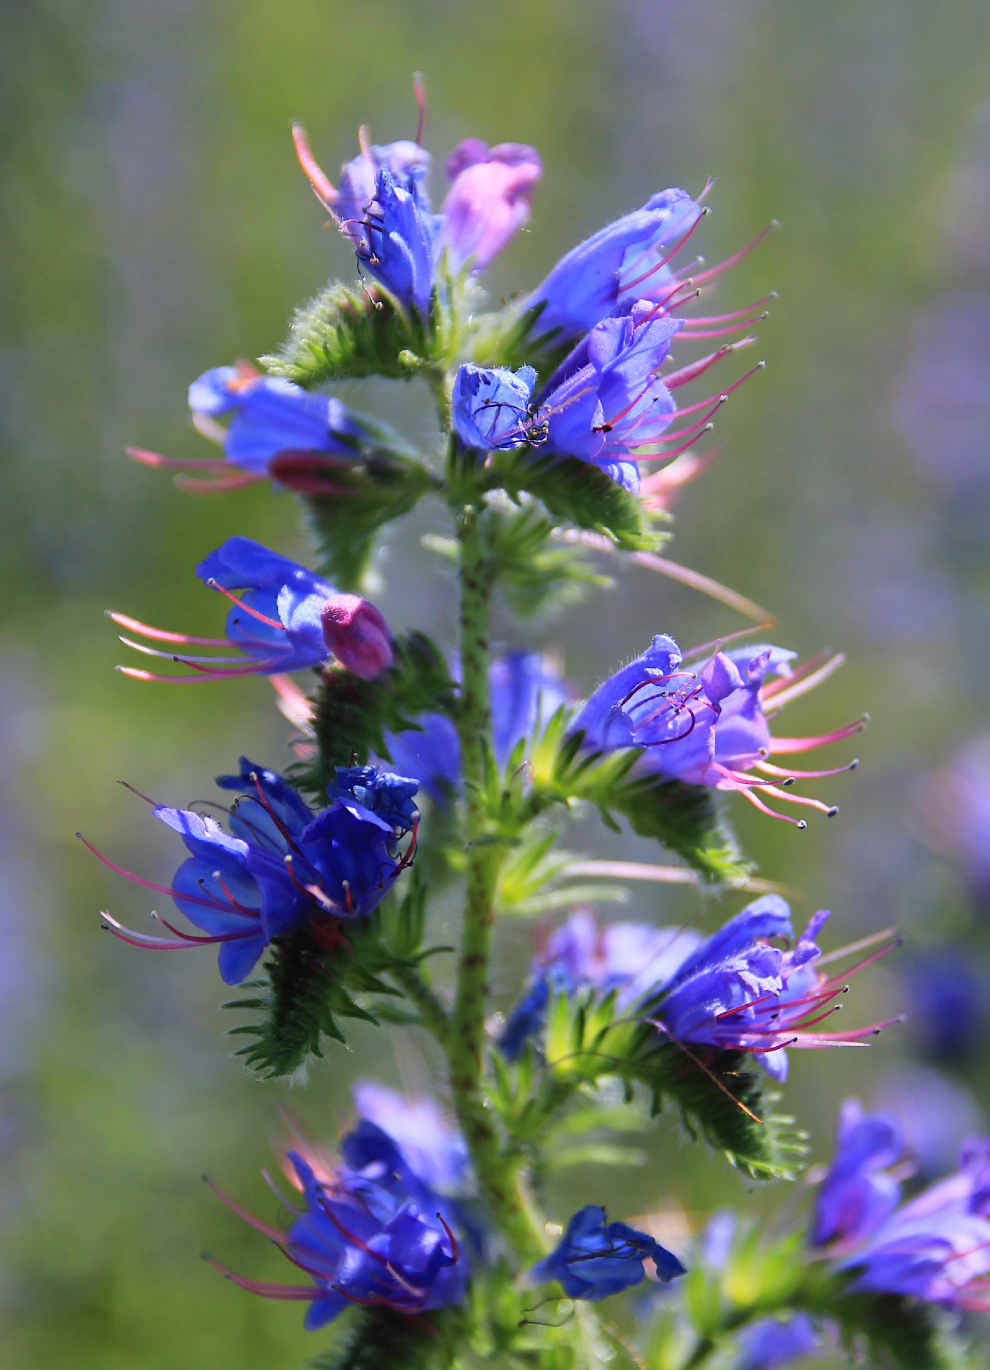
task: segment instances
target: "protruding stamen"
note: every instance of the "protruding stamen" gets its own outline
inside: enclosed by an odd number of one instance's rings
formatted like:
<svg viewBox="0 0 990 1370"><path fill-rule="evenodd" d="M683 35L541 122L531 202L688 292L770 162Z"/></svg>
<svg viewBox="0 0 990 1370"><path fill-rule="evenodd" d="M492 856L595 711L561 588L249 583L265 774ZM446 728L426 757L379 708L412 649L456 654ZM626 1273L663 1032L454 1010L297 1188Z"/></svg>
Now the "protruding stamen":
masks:
<svg viewBox="0 0 990 1370"><path fill-rule="evenodd" d="M428 106L424 75L416 71L413 76L413 88L418 114L415 141L418 146L423 147L427 120Z"/></svg>
<svg viewBox="0 0 990 1370"><path fill-rule="evenodd" d="M143 465L156 469L201 470L230 468L226 458L197 458L189 459L169 458L142 448L127 447L124 452L129 458Z"/></svg>
<svg viewBox="0 0 990 1370"><path fill-rule="evenodd" d="M229 639L200 637L164 631L150 626L128 616L107 609L104 614L119 626L154 640L174 643L178 645L229 646Z"/></svg>
<svg viewBox="0 0 990 1370"><path fill-rule="evenodd" d="M774 712L782 707L809 692L821 684L845 664L846 659L843 652L834 655L818 669L795 683L786 682L781 686L775 681L768 694L761 691L762 699L771 705Z"/></svg>
<svg viewBox="0 0 990 1370"><path fill-rule="evenodd" d="M706 271L693 277L699 285L716 278L742 260L754 250L770 232L779 227L779 221L773 220L745 246L727 259Z"/></svg>
<svg viewBox="0 0 990 1370"><path fill-rule="evenodd" d="M210 577L206 582L208 587L220 593L232 603L254 618L268 626L284 632L286 627L281 621L275 620L253 608L217 582L214 577Z"/></svg>
<svg viewBox="0 0 990 1370"><path fill-rule="evenodd" d="M330 213L334 215L334 207L339 197L335 188L316 161L312 153L306 132L301 123L296 122L292 123L292 137L297 157L301 167L318 199Z"/></svg>
<svg viewBox="0 0 990 1370"><path fill-rule="evenodd" d="M204 494L224 493L262 482L266 477L261 474L245 473L227 478L195 480L183 475L177 475L174 479L174 485L186 492Z"/></svg>
<svg viewBox="0 0 990 1370"><path fill-rule="evenodd" d="M715 351L667 375L664 379L667 389L673 389L697 379L711 367L733 352L758 341L753 334L732 344L727 344Z"/></svg>
<svg viewBox="0 0 990 1370"><path fill-rule="evenodd" d="M787 738L771 737L770 751L772 755L797 753L812 750L818 747L845 739L863 731L869 722L869 715L864 714L859 720L830 734L807 738Z"/></svg>

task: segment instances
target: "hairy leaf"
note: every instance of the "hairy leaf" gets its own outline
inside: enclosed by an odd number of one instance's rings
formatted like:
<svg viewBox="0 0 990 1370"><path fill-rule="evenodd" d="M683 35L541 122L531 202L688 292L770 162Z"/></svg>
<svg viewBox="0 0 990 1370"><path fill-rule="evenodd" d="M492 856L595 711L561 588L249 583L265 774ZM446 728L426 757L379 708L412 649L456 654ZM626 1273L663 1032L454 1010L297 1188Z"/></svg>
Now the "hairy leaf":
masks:
<svg viewBox="0 0 990 1370"><path fill-rule="evenodd" d="M415 373L401 357L404 352L425 353L426 345L425 331L417 318L409 318L386 298L373 298L367 291L340 283L332 283L322 292L295 312L288 339L277 353L261 358L269 373L308 388L333 380L381 375L396 378L409 378Z"/></svg>
<svg viewBox="0 0 990 1370"><path fill-rule="evenodd" d="M603 535L624 550L656 550L660 539L640 497L617 484L600 468L575 457L539 456L539 449L527 447L493 454L489 472L491 481L515 498L524 490L538 498L554 518Z"/></svg>

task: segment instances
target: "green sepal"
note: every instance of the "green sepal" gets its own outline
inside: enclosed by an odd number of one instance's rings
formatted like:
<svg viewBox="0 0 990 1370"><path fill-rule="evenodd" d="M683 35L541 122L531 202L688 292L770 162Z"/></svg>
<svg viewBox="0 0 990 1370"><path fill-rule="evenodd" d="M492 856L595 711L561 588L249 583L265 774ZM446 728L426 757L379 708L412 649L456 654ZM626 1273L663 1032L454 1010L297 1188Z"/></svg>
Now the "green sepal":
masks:
<svg viewBox="0 0 990 1370"><path fill-rule="evenodd" d="M294 314L288 338L277 352L260 359L270 375L282 377L308 389L328 381L376 376L407 379L416 373L402 354L425 355L429 349L429 331L415 311L406 314L385 295L375 298L359 287L333 282Z"/></svg>
<svg viewBox="0 0 990 1370"><path fill-rule="evenodd" d="M318 753L312 761L291 767L287 777L297 787L325 801L328 786L334 781L336 767L365 764L372 752L388 760L384 730L399 731L414 727L416 715L431 711L450 712L454 707L455 688L441 650L425 635L414 631L393 640L394 666L368 682L341 668L324 670L315 700L314 729Z"/></svg>
<svg viewBox="0 0 990 1370"><path fill-rule="evenodd" d="M251 1013L251 1020L230 1030L229 1035L253 1038L236 1052L251 1072L268 1079L291 1075L311 1056L322 1057L322 1038L346 1041L338 1020L352 1018L378 1025L380 1015L359 1002L360 996L382 996L384 1002L399 997L400 992L380 977L399 966L412 966L422 935L426 892L413 877L402 901L390 900L366 919L337 919L315 916L309 926L273 940L263 966L265 977L247 982L243 987L251 995L224 1003L223 1008Z"/></svg>
<svg viewBox="0 0 990 1370"><path fill-rule="evenodd" d="M309 525L317 545L317 567L339 590L350 591L359 589L377 532L388 523L409 513L424 494L437 488L437 482L422 463L397 446L383 444L367 450L361 461L328 466L325 479L335 488L332 494L303 494L303 500Z"/></svg>
<svg viewBox="0 0 990 1370"><path fill-rule="evenodd" d="M449 1370L454 1364L459 1347L469 1330L467 1312L459 1307L440 1308L422 1316L399 1314L385 1306L356 1308L347 1312L340 1337L334 1347L307 1363L312 1370Z"/></svg>
<svg viewBox="0 0 990 1370"><path fill-rule="evenodd" d="M627 1011L617 1018L615 992L605 997L559 994L550 1007L543 1045L549 1074L542 1086L545 1100L558 1106L568 1085L572 1091L609 1075L644 1086L650 1093L653 1116L672 1105L689 1135L723 1153L728 1162L755 1180L793 1179L807 1150L807 1136L795 1128L792 1117L771 1112L780 1097L752 1067L745 1053L721 1051L702 1046L685 1047L666 1037L642 1015L647 1011L640 1007L635 1018Z"/></svg>
<svg viewBox="0 0 990 1370"><path fill-rule="evenodd" d="M684 858L706 882L730 885L746 881L754 873L755 865L743 858L734 835L721 812L715 792L708 787L644 777L626 780L611 797L611 806L626 817L633 831L642 836L654 838Z"/></svg>
<svg viewBox="0 0 990 1370"><path fill-rule="evenodd" d="M540 384L544 384L574 347L574 340L561 340L558 329L539 334L538 322L545 306L541 303L534 307L521 309L517 306L509 306L502 311L476 315L467 345L471 360L478 365L488 367L504 367L514 370L529 364L537 371Z"/></svg>
<svg viewBox="0 0 990 1370"><path fill-rule="evenodd" d="M531 788L519 804L535 813L554 804L576 800L594 803L607 826L618 831L615 813L624 816L637 834L655 839L689 863L706 883L740 884L749 878L755 867L743 858L711 788L631 775L643 752L633 747L602 753L583 748L583 732L570 730L574 715L564 706L555 713L540 736L533 743L531 753Z"/></svg>
<svg viewBox="0 0 990 1370"><path fill-rule="evenodd" d="M624 551L655 551L662 541L640 496L620 486L602 469L577 457L541 456L538 448L528 447L493 453L485 471L492 486L504 489L512 499L526 491L540 500L553 518L601 535Z"/></svg>

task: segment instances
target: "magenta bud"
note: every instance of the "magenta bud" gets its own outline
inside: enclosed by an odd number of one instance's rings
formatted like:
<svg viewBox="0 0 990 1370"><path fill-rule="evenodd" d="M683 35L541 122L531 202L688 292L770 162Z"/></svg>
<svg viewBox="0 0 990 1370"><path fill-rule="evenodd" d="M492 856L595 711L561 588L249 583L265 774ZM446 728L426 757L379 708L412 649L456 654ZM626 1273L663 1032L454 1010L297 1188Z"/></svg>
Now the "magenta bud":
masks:
<svg viewBox="0 0 990 1370"><path fill-rule="evenodd" d="M393 664L394 659L389 628L383 616L375 606L359 596L350 594L337 594L325 603L321 612L322 633L327 647L343 666L361 679L371 680Z"/></svg>

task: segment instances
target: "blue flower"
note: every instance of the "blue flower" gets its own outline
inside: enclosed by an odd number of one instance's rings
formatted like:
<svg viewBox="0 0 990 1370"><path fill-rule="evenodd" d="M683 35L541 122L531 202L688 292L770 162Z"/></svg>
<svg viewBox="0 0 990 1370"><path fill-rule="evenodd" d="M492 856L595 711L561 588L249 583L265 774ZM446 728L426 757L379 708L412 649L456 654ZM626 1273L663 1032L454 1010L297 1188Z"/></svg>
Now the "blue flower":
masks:
<svg viewBox="0 0 990 1370"><path fill-rule="evenodd" d="M857 1099L848 1099L841 1105L838 1122L835 1157L817 1195L810 1241L813 1247L856 1244L870 1236L899 1203L900 1183L889 1171L902 1156L904 1145L900 1127L893 1118L878 1114L866 1115Z"/></svg>
<svg viewBox="0 0 990 1370"><path fill-rule="evenodd" d="M239 775L218 777L217 785L243 795L228 812L228 833L213 818L156 804L154 814L180 835L190 855L168 887L157 886L115 866L90 846L102 861L142 886L171 896L180 912L206 936L188 934L161 920L175 940L134 933L104 913L105 923L114 934L135 945L168 950L218 943L220 975L228 985L242 982L268 945L281 936L308 927L327 948L341 941L337 921L367 916L377 907L411 859L412 848L399 860L390 851L400 831L383 817L367 809L346 791L327 809L315 815L282 777L242 758ZM405 782L392 776L379 786L396 792Z"/></svg>
<svg viewBox="0 0 990 1370"><path fill-rule="evenodd" d="M537 401L537 419L547 422L546 451L577 457L598 464L612 463L639 453L660 439L676 411L677 403L657 373L667 357L674 337L683 325L680 320L661 315L649 304L638 303L621 317L607 318L593 328L552 375Z"/></svg>
<svg viewBox="0 0 990 1370"><path fill-rule="evenodd" d="M195 421L209 436L220 438L229 464L257 475L277 475L273 468L278 458L306 454L322 454L348 463L358 459L360 441L370 433L368 422L334 398L306 390L284 379L264 376L246 367L223 366L206 371L189 387L188 402ZM228 413L232 416L226 428L219 432L207 421Z"/></svg>
<svg viewBox="0 0 990 1370"><path fill-rule="evenodd" d="M786 817L770 809L759 796L763 794L834 815L839 810L816 799L795 795L788 789L795 779L830 775L854 768L859 762L835 770L808 772L781 769L767 760L773 752L796 753L842 739L862 730L864 719L822 737L772 739L764 711L764 701L781 694L780 703L787 703L780 687L793 675L790 663L795 653L767 645L716 653L698 667L685 667L678 644L669 636L657 634L648 650L603 683L592 695L572 725L572 732L584 732L583 744L587 750L606 752L625 747L642 748L643 754L635 767L638 775L738 792L757 808L773 817ZM804 829L806 822L787 817L786 821ZM780 684L766 685L770 674L781 678Z"/></svg>
<svg viewBox="0 0 990 1370"><path fill-rule="evenodd" d="M479 139L472 138L462 141L447 158L446 170L452 184L443 206L441 241L448 251L455 269L470 263L472 270L481 271L529 219L529 195L542 174L542 164L536 149L522 144L500 144L490 149Z"/></svg>
<svg viewBox="0 0 990 1370"><path fill-rule="evenodd" d="M529 406L537 374L532 367L524 367L515 373L505 368L484 368L468 363L460 367L455 378L452 395L452 414L454 430L466 447L484 450L506 450L519 447L525 443L530 429Z"/></svg>
<svg viewBox="0 0 990 1370"><path fill-rule="evenodd" d="M377 178L375 196L360 224L362 235L356 246L357 259L373 278L404 308L415 307L423 320L428 319L432 289L435 228L434 217L425 210L416 194L402 187L387 169L380 169Z"/></svg>
<svg viewBox="0 0 990 1370"><path fill-rule="evenodd" d="M732 919L687 958L673 977L640 1008L663 1036L674 1041L750 1053L767 1073L779 1081L787 1078L787 1047L813 1049L857 1043L898 1019L840 1032L816 1031L817 1024L827 1017L853 971L870 962L871 956L836 979L817 973L813 964L822 954L815 940L829 913L817 913L794 944L785 951L771 945L771 939L793 940L789 908L779 896L769 894L755 901Z"/></svg>
<svg viewBox="0 0 990 1370"><path fill-rule="evenodd" d="M622 1223L609 1223L604 1209L591 1204L577 1212L571 1219L558 1247L532 1269L531 1276L536 1281L558 1281L569 1298L598 1300L640 1283L645 1275L643 1263L647 1258L653 1260L658 1277L665 1282L686 1273L680 1261L648 1235Z"/></svg>
<svg viewBox="0 0 990 1370"><path fill-rule="evenodd" d="M470 1170L469 1154L462 1135L449 1123L433 1100L425 1097L410 1100L372 1080L357 1081L351 1089L359 1116L378 1126L396 1142L415 1174L432 1189L441 1193L450 1193L463 1189Z"/></svg>
<svg viewBox="0 0 990 1370"><path fill-rule="evenodd" d="M543 654L518 651L495 659L489 670L493 749L498 765L505 766L513 749L521 739L531 737L539 719L545 724L567 697L558 669ZM436 803L444 804L460 785L461 769L459 740L453 723L444 715L430 713L416 718L417 728L384 735L392 763L404 774L416 778L422 790Z"/></svg>
<svg viewBox="0 0 990 1370"><path fill-rule="evenodd" d="M752 1324L739 1336L740 1354L734 1370L777 1370L800 1357L807 1356L819 1347L821 1339L811 1320L806 1314L798 1313L780 1319L768 1318Z"/></svg>
<svg viewBox="0 0 990 1370"><path fill-rule="evenodd" d="M662 928L622 921L600 929L588 913L576 912L551 934L544 949L531 966L529 987L511 1014L497 1043L506 1059L516 1060L527 1041L542 1032L551 993L575 993L589 988L605 995L615 989L620 1010L667 982L703 938L690 929Z"/></svg>
<svg viewBox="0 0 990 1370"><path fill-rule="evenodd" d="M312 1331L330 1322L352 1304L382 1306L410 1316L461 1301L468 1276L466 1255L453 1230L458 1221L457 1208L439 1197L414 1172L405 1154L387 1133L370 1121L362 1121L341 1143L341 1162L335 1165L317 1151L301 1145L286 1153L287 1173L302 1197L303 1208L287 1205L295 1218L285 1234L250 1216L219 1191L220 1197L255 1227L273 1237L296 1266L312 1278L310 1285L271 1285L249 1280L211 1262L239 1286L263 1296L309 1302L304 1327Z"/></svg>
<svg viewBox="0 0 990 1370"><path fill-rule="evenodd" d="M359 766L348 768L337 767L335 783L330 786L328 792L331 800L351 798L384 820L398 833L409 832L414 826L419 814L413 801L418 788L418 781L378 769L372 766Z"/></svg>
<svg viewBox="0 0 990 1370"><path fill-rule="evenodd" d="M126 644L145 654L193 667L193 675L155 675L135 668L119 667L124 673L140 680L206 682L253 674L279 674L322 665L338 652L342 666L369 680L391 661L390 634L378 609L358 597L341 594L314 573L247 537L232 537L195 567L197 576L232 602L222 639L210 639L163 631L118 613L109 615L116 623L151 640L175 645L169 652L121 638ZM199 656L175 649L196 645L234 648L244 653L244 658ZM239 600L232 592L244 590Z"/></svg>
<svg viewBox="0 0 990 1370"><path fill-rule="evenodd" d="M541 334L555 332L563 339L586 333L624 303L641 299L659 301L672 292L673 272L664 260L700 219L702 211L684 190L669 189L654 195L642 208L615 221L567 253L526 301L526 308L542 307L536 327Z"/></svg>
<svg viewBox="0 0 990 1370"><path fill-rule="evenodd" d="M931 1186L887 1216L866 1240L843 1260L839 1268L853 1273L851 1290L906 1295L946 1307L978 1311L990 1311L990 1138L973 1138L963 1146L958 1172Z"/></svg>

